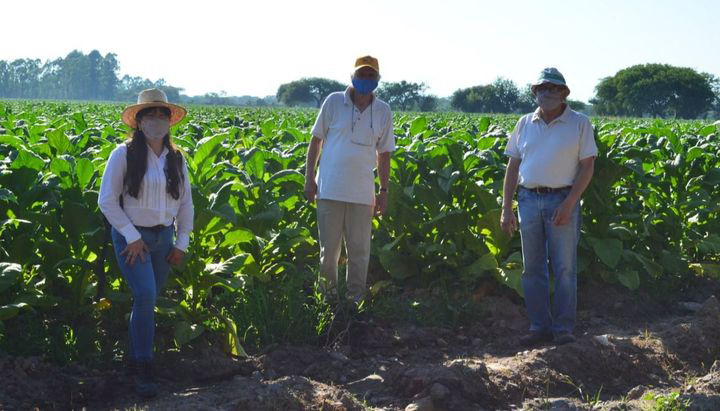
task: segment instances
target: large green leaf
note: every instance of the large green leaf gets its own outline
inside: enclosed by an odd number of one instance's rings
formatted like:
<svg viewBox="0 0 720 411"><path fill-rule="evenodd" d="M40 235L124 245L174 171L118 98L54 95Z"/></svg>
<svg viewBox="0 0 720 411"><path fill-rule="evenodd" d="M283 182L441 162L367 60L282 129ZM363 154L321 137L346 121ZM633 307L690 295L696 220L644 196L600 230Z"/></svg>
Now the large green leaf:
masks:
<svg viewBox="0 0 720 411"><path fill-rule="evenodd" d="M17 198L13 192L5 188L0 188L0 201L8 202L17 203Z"/></svg>
<svg viewBox="0 0 720 411"><path fill-rule="evenodd" d="M460 275L467 280L473 280L477 279L481 277L491 270L495 270L499 267L495 256L491 253L487 253L479 258L469 266L462 268L459 272Z"/></svg>
<svg viewBox="0 0 720 411"><path fill-rule="evenodd" d="M226 338L228 350L231 355L238 356L243 358L247 358L248 356L241 344L241 342L237 330L237 326L235 322L229 317L221 314L220 317L225 324Z"/></svg>
<svg viewBox="0 0 720 411"><path fill-rule="evenodd" d="M215 160L215 157L220 150L222 142L227 138L227 134L218 134L213 136L204 138L197 142L195 152L192 160L199 169L204 169L206 162L210 161L211 162Z"/></svg>
<svg viewBox="0 0 720 411"><path fill-rule="evenodd" d="M428 122L426 117L424 116L420 116L413 120L411 124L410 125L410 134L414 136L425 131L427 127Z"/></svg>
<svg viewBox="0 0 720 411"><path fill-rule="evenodd" d="M221 249L227 247L242 243L247 243L253 241L256 237L251 231L246 229L240 228L225 233L223 242L220 245Z"/></svg>
<svg viewBox="0 0 720 411"><path fill-rule="evenodd" d="M490 210L486 211L478 221L478 227L483 230L483 231L493 252L497 256L503 256L508 251L511 239L502 229L500 223L500 217L503 209L497 208Z"/></svg>
<svg viewBox="0 0 720 411"><path fill-rule="evenodd" d="M92 178L95 171L94 165L89 159L85 158L80 158L76 160L76 164L75 168L78 181L81 187L85 188Z"/></svg>
<svg viewBox="0 0 720 411"><path fill-rule="evenodd" d="M22 147L18 149L18 154L12 164L12 168L16 169L25 167L38 171L43 169L45 164L44 160L36 154Z"/></svg>
<svg viewBox="0 0 720 411"><path fill-rule="evenodd" d="M205 331L205 326L198 324L191 324L185 321L181 321L176 323L174 327L174 337L176 342L178 346L182 346L186 344L194 339L198 337Z"/></svg>
<svg viewBox="0 0 720 411"><path fill-rule="evenodd" d="M637 260L643 267L648 274L655 278L660 278L663 273L663 266L644 256L638 253L627 250L626 249L625 254L630 256Z"/></svg>
<svg viewBox="0 0 720 411"><path fill-rule="evenodd" d="M55 149L57 155L65 154L71 145L70 139L66 136L64 130L60 129L53 129L55 130L48 131L46 135L47 135L49 145Z"/></svg>
<svg viewBox="0 0 720 411"><path fill-rule="evenodd" d="M634 290L638 288L640 284L640 278L638 272L634 270L628 269L621 269L616 272L616 276L619 282L630 290Z"/></svg>
<svg viewBox="0 0 720 411"><path fill-rule="evenodd" d="M623 242L615 238L603 238L603 239L591 237L587 237L587 241L592 247L597 257L606 265L611 268L615 268L623 255Z"/></svg>
<svg viewBox="0 0 720 411"><path fill-rule="evenodd" d="M264 175L266 155L265 152L257 148L253 148L244 155L244 159L246 171L257 179L261 179Z"/></svg>
<svg viewBox="0 0 720 411"><path fill-rule="evenodd" d="M243 274L246 275L259 275L260 271L252 255L244 253L242 253L220 263L213 263L205 265L205 272L212 274L239 275Z"/></svg>
<svg viewBox="0 0 720 411"><path fill-rule="evenodd" d="M4 262L0 262L0 294L4 291L18 283L22 278L22 268L19 264L13 263Z"/></svg>
<svg viewBox="0 0 720 411"><path fill-rule="evenodd" d="M16 303L0 306L0 321L5 321L17 315L21 309L30 307L25 303Z"/></svg>

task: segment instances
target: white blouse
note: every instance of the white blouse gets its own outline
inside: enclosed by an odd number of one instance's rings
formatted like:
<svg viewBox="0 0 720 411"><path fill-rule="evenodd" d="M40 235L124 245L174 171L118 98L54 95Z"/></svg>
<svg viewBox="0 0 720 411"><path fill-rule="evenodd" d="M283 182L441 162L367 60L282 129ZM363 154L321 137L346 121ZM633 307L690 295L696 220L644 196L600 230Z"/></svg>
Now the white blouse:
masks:
<svg viewBox="0 0 720 411"><path fill-rule="evenodd" d="M148 145L147 168L137 198L130 196L124 189L124 180L127 164L127 146L121 143L111 154L106 166L102 179L98 203L101 210L112 226L124 236L128 244L142 238L135 226L146 227L161 225L170 226L175 218L176 230L176 238L175 247L185 252L189 245L189 235L192 230L194 214L189 176L186 161L183 161L183 175L178 200L174 199L166 190L166 182L165 168L168 151L166 147L158 157ZM123 195L123 208L120 207L119 197Z"/></svg>

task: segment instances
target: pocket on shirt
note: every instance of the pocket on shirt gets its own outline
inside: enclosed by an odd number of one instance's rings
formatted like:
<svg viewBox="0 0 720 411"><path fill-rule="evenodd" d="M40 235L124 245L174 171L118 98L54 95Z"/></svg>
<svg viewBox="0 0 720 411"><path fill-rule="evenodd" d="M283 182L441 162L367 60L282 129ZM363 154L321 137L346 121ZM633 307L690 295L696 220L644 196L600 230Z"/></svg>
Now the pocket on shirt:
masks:
<svg viewBox="0 0 720 411"><path fill-rule="evenodd" d="M375 141L377 141L373 132L363 136L363 133L357 133L351 132L351 142L359 145L368 147L370 146L374 146Z"/></svg>

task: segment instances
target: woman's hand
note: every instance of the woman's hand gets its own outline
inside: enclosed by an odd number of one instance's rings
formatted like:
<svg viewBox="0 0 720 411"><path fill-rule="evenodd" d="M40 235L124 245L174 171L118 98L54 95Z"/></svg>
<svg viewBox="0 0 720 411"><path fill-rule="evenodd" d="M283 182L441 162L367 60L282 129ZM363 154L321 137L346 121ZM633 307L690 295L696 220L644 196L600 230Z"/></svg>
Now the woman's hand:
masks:
<svg viewBox="0 0 720 411"><path fill-rule="evenodd" d="M166 259L170 264L174 266L178 266L182 264L185 253L177 248L173 247L167 256Z"/></svg>
<svg viewBox="0 0 720 411"><path fill-rule="evenodd" d="M144 264L145 260L145 254L150 252L148 248L141 238L127 245L125 249L120 253L121 256L125 256L125 262L132 266L135 262L138 256Z"/></svg>

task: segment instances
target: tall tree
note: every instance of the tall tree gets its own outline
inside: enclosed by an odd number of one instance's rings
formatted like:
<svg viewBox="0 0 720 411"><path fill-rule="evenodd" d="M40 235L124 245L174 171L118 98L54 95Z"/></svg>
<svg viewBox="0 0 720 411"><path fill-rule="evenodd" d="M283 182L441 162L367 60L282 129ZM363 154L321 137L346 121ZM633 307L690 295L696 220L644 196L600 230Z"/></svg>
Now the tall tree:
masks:
<svg viewBox="0 0 720 411"><path fill-rule="evenodd" d="M377 93L378 97L388 103L394 109L402 111L406 111L414 107L420 103L422 97L422 93L428 88L424 83L414 83L403 80L399 82L386 82L378 89Z"/></svg>
<svg viewBox="0 0 720 411"><path fill-rule="evenodd" d="M520 92L516 85L510 80L499 78L492 83L487 85L481 85L458 90L452 95L451 103L453 107L462 111L469 112L500 113L510 113L516 111L518 107L520 99Z"/></svg>
<svg viewBox="0 0 720 411"><path fill-rule="evenodd" d="M307 103L315 103L316 107L320 107L327 96L332 92L345 90L346 86L338 81L322 78L302 78L302 79L283 84L278 89L277 95L277 100L286 105L292 106Z"/></svg>
<svg viewBox="0 0 720 411"><path fill-rule="evenodd" d="M632 66L618 71L615 75L602 79L596 87L596 95L591 101L597 114L639 116L650 115L659 117L674 116L682 118L695 118L707 111L711 108L714 97L710 75L703 73L699 73L691 68L677 67L665 64L646 64Z"/></svg>

